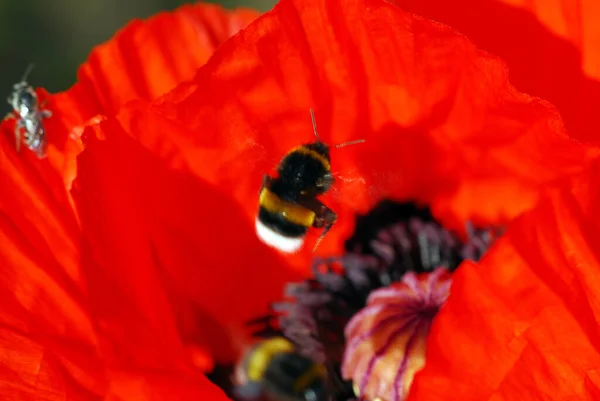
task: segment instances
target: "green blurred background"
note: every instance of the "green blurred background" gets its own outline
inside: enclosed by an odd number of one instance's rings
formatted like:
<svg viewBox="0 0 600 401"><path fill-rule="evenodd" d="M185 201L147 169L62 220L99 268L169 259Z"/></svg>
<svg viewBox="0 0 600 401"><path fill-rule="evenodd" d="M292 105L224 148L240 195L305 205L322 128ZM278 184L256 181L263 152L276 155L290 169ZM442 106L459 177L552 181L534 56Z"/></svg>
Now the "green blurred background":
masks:
<svg viewBox="0 0 600 401"><path fill-rule="evenodd" d="M35 67L28 80L34 86L41 86L52 92L64 91L75 82L77 68L87 57L93 47L107 40L120 28L133 18L145 18L163 10L171 10L185 3L193 3L195 1L175 0L0 0L0 99L5 106L0 106L0 115L4 116L11 108L4 99L9 95L13 84L19 81L29 63L34 63ZM210 1L231 9L242 6L249 7L263 11L270 10L277 0L222 0Z"/></svg>

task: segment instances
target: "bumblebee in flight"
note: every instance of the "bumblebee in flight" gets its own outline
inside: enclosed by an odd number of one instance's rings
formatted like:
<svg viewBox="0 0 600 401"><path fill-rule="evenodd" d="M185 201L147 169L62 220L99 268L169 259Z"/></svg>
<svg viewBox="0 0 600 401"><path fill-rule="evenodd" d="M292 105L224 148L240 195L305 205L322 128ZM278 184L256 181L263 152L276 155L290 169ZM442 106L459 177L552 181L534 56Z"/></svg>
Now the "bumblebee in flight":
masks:
<svg viewBox="0 0 600 401"><path fill-rule="evenodd" d="M259 208L256 220L256 231L260 240L266 244L287 253L293 253L299 250L303 244L306 235L310 227L324 228L315 245L313 252L337 220L337 214L316 198L330 190L335 180L331 172L329 146L322 142L317 132L314 114L310 109L314 133L317 138L315 142L301 145L291 150L282 160L277 169L278 177L274 178L268 175L264 176L259 198ZM366 141L356 140L334 146L337 148Z"/></svg>
<svg viewBox="0 0 600 401"><path fill-rule="evenodd" d="M236 394L242 398L252 400L265 396L271 401L327 401L326 380L327 375L325 366L317 363L299 354L292 343L283 337L273 337L261 341L250 350L238 366L236 373L236 381L238 385L235 390Z"/></svg>

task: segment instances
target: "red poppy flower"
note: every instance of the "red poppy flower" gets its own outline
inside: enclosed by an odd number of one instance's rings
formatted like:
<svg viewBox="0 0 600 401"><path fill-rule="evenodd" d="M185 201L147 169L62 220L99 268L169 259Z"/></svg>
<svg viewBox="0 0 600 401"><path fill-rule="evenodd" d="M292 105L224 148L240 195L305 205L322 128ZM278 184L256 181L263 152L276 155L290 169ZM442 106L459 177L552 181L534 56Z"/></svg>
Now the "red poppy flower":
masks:
<svg viewBox="0 0 600 401"><path fill-rule="evenodd" d="M320 136L330 145L364 137L367 143L331 152L334 171L339 172L336 189L323 200L339 214L339 221L319 248L320 254L339 254L356 212L365 212L385 197L427 203L448 228L461 229L467 219L481 225L504 224L535 204L545 183L585 169L600 153L569 138L556 111L548 102L518 92L509 84L505 65L447 26L418 17L382 0L282 0L275 8L229 39L248 19L199 5L159 16L147 23L134 23L93 54L72 90L52 96L42 93L54 115L47 122L48 160L13 153L14 141L8 135L1 140L5 155L1 169L9 196L0 203L3 219L0 230L7 246L0 253L6 272L1 293L5 300L3 349L19 350L4 354L0 392L16 399L96 399L178 399L224 397L199 374L211 367L192 359L205 353L217 363L234 361L250 338L244 322L266 311L268 303L280 298L283 284L306 277L311 257L310 246L295 255L282 255L260 243L253 229L261 180L290 148L313 139L308 110L314 108ZM426 374L439 363L434 359L416 379L414 388L424 386ZM448 305L463 303L453 288ZM88 144L82 154L77 142L82 133ZM207 51L205 36L215 37ZM224 40L206 64L209 53ZM442 322L432 329L437 336ZM11 135L11 125L2 126Z"/></svg>

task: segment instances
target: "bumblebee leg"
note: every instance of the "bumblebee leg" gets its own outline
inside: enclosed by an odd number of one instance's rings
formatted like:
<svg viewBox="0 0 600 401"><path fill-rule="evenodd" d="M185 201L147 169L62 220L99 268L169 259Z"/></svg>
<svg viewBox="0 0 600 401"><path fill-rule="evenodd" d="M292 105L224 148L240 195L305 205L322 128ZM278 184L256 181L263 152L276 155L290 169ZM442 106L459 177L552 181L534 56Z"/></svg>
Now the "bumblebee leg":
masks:
<svg viewBox="0 0 600 401"><path fill-rule="evenodd" d="M315 243L315 245L313 249L313 252L315 252L317 248L320 243L324 238L328 232L333 226L335 222L335 220L331 221L333 222L326 223L324 228L321 234ZM338 217L334 218L337 219L337 218Z"/></svg>
<svg viewBox="0 0 600 401"><path fill-rule="evenodd" d="M53 115L52 111L48 110L44 110L40 111L41 118L48 118L52 116Z"/></svg>
<svg viewBox="0 0 600 401"><path fill-rule="evenodd" d="M264 175L263 177L263 181L262 186L263 188L270 185L273 180L273 178L268 175Z"/></svg>
<svg viewBox="0 0 600 401"><path fill-rule="evenodd" d="M268 338L281 335L281 330L278 329L277 325L277 316L272 313L267 314L267 315L244 322L246 326L250 327L254 327L251 334L253 336L251 337Z"/></svg>
<svg viewBox="0 0 600 401"><path fill-rule="evenodd" d="M320 236L317 240L313 249L313 253L326 235L333 226L337 219L337 214L330 209L314 197L305 196L298 199L298 204L308 209L313 211L316 215L315 219L313 223L313 227L318 228L324 228Z"/></svg>

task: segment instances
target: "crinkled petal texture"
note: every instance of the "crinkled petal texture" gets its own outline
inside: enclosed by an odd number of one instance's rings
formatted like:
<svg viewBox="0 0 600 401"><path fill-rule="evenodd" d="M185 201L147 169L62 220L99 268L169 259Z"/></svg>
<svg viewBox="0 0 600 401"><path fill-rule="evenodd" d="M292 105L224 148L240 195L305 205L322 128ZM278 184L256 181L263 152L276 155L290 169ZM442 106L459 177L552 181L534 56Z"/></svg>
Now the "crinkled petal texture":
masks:
<svg viewBox="0 0 600 401"><path fill-rule="evenodd" d="M520 94L508 82L504 63L476 49L465 37L440 24L421 19L381 0L282 0L276 7L221 46L193 79L153 102L141 100L127 104L115 117L100 123L88 136L96 138L82 155L76 195L93 258L107 278L96 281L94 304L107 316L120 312L120 302L110 303L103 299L106 285L116 285L139 314L151 317L159 300L168 300L183 340L208 348L220 359L228 359L247 338L242 322L266 311L268 302L280 298L283 282L296 276L285 268L291 265L301 274L308 272L316 230L311 230L306 248L294 256L280 255L258 241L253 230L262 175L272 173L281 156L300 143L314 140L309 112L313 107L321 138L332 144L365 137L366 143L332 151L332 166L338 179L335 189L324 199L341 217L318 250L323 253L339 253L356 211L364 211L385 196L429 202L439 216L459 228L467 218L485 223L505 221L531 206L538 198L539 187L549 180L579 170L598 156L598 150L585 148L568 137L555 110L544 101ZM123 316L113 315L113 326L118 327Z"/></svg>
<svg viewBox="0 0 600 401"><path fill-rule="evenodd" d="M64 317L65 309L47 312L59 340L69 339L62 348L50 342L54 330L32 330L44 309L31 306L23 311L21 299L14 301L6 320L13 342L30 333L32 344L39 344L24 364L10 357L5 372L28 380L23 387L29 392L38 383L50 383L52 392L64 394L60 379L42 380L60 375L73 388L94 398L111 391L113 399L160 398L160 389L179 399L219 397L190 368L184 350L189 346L207 348L219 358L230 360L244 338L241 321L263 311L268 300L276 299L284 282L298 277L286 268L291 262L304 274L311 256L310 248L289 260L260 244L253 231L258 191L262 178L293 145L313 139L308 109L315 108L320 134L330 144L366 137L368 143L333 151L333 164L341 185L326 200L340 215L340 222L323 244L322 252L339 251L354 211L363 211L382 197L414 198L431 203L439 215L459 226L466 217L486 222L510 218L535 203L541 183L578 169L599 155L568 138L555 111L547 103L518 93L508 84L505 66L447 27L415 17L382 0L284 0L274 9L220 47L207 65L188 83L152 102L178 79L187 79L181 71L154 84L125 83L124 71L96 75L95 67L72 92L57 96L48 104L57 114L47 122L51 142L97 116L107 117L88 132L90 145L80 157L78 179L73 189L84 237L82 249L83 267L73 279L45 278L47 268L33 252L19 250L6 256L37 258L30 268L10 260L15 271L27 275L22 282L7 280L7 293L18 292L20 282L27 291L50 292L43 286L57 286L69 296L47 295L58 305L71 299L82 314ZM110 51L101 66L124 65L118 55L136 60L129 45L122 53ZM48 371L38 361L55 356L70 359ZM179 30L167 24L168 31L155 37L175 41ZM63 336L67 318L76 320L73 336ZM12 169L7 172L17 191L24 185ZM28 221L33 230L40 230L46 205L42 204L40 221ZM15 211L7 211L6 233ZM33 278L43 280L41 290L32 283ZM71 338L83 338L78 349ZM40 161L31 163L45 173ZM51 244L46 236L39 246ZM35 216L28 210L24 220ZM58 276L67 268L58 266Z"/></svg>
<svg viewBox="0 0 600 401"><path fill-rule="evenodd" d="M259 15L257 11L242 9L235 11L227 11L216 5L203 3L193 5L185 5L172 12L163 12L145 21L135 20L129 24L108 42L95 48L87 61L80 69L78 75L78 84L66 92L59 95L58 102L71 101L75 107L81 109L81 114L91 117L97 114L113 115L130 100L139 99L152 100L164 94L180 83L192 78L197 68L203 65L219 45L245 27Z"/></svg>
<svg viewBox="0 0 600 401"><path fill-rule="evenodd" d="M70 155L77 153L82 149L78 139L85 127L115 113L128 102L136 99L153 100L171 90L178 84L192 78L199 67L203 65L221 44L257 18L260 13L249 9L228 11L217 5L204 3L182 6L172 12L163 12L147 20L136 20L130 23L109 41L96 47L78 72L78 82L68 90L50 97L47 106L55 114L48 124L49 145L63 146L66 131L71 139L66 145ZM73 157L68 157L65 166L65 180L68 188L75 174L75 162Z"/></svg>
<svg viewBox="0 0 600 401"><path fill-rule="evenodd" d="M95 48L87 61L80 69L78 75L78 84L62 95L69 98L75 105L93 105L96 113L111 115L115 113L130 100L139 99L152 100L166 93L180 83L192 78L197 69L206 62L220 44L235 34L258 16L258 12L251 10L226 11L217 5L202 3L186 5L172 12L163 12L145 21L137 20L132 22L108 42ZM85 114L90 114L90 110L84 110Z"/></svg>
<svg viewBox="0 0 600 401"><path fill-rule="evenodd" d="M0 264L2 271L0 282L0 297L3 306L0 315L0 398L8 400L86 400L226 399L220 390L209 384L189 362L189 352L184 347L171 320L158 307L153 319L163 319L159 330L154 321L131 309L122 309L123 319L136 321L134 335L114 332L109 320L105 321L93 303L94 280L100 280L102 273L88 251L89 245L81 246L81 229L72 206L72 200L64 186L64 169L79 149L76 143L68 139L69 130L91 116L113 113L128 100L139 98L151 99L170 89L180 81L193 76L197 67L203 64L218 44L247 24L257 13L243 11L225 12L216 6L199 4L185 7L173 13L160 15L145 22L134 22L110 42L96 49L88 63L81 70L82 81L69 91L53 96L42 90L37 91L41 101L55 115L45 121L49 137L48 157L42 160L22 147L20 155L15 152L14 120L4 120L0 126L0 224ZM136 74L123 75L124 60L143 57L146 64L135 66ZM186 50L168 63L173 52L163 49L184 45Z"/></svg>
<svg viewBox="0 0 600 401"><path fill-rule="evenodd" d="M314 140L308 110L314 108L321 138L332 144L365 137L366 143L332 151L334 173L338 174L338 185L329 198L332 207L346 217L350 209L363 210L385 195L429 201L437 212L458 227L468 218L485 222L507 220L534 204L540 184L577 169L598 156L598 149L586 149L568 137L555 110L545 102L519 93L508 83L505 65L499 60L476 49L467 39L443 25L424 20L381 0L343 1L284 0L270 12L222 46L192 80L149 106L144 101L129 105L117 117L125 131L175 164L192 172L231 195L244 209L248 221L255 219L256 195L264 174L272 172L279 159L297 143ZM338 249L340 234L347 233L348 218L342 218L322 250Z"/></svg>
<svg viewBox="0 0 600 401"><path fill-rule="evenodd" d="M597 206L600 201L600 166L595 165L590 171L548 191L537 207L514 222L505 234L478 265L471 263L464 265L455 273L450 297L434 322L428 343L427 362L423 371L416 376L409 400L511 400L517 399L538 400L598 400L600 396L600 247L600 214Z"/></svg>
<svg viewBox="0 0 600 401"><path fill-rule="evenodd" d="M0 298L3 306L0 312L0 390L3 399L41 400L64 399L64 395L79 392L77 386L72 385L70 377L85 382L90 389L98 389L104 385L94 377L99 368L94 358L96 341L89 316L85 311L82 273L79 264L79 230L60 176L63 154L54 147L49 150L48 158L40 160L30 151L17 155L12 131L3 131L0 140L0 244L0 265L2 269L0 277ZM71 344L67 352L59 352L67 342ZM89 360L80 365L83 355L89 355ZM2 128L11 128L11 122L4 122Z"/></svg>
<svg viewBox="0 0 600 401"><path fill-rule="evenodd" d="M52 147L48 158L39 161L32 152L15 153L13 138L3 134L0 138L0 185L4 195L0 200L0 264L2 271L0 282L0 396L6 400L107 400L218 399L227 399L218 389L209 383L190 362L188 352L177 335L176 327L169 319L170 315L157 308L152 318L161 320L158 328L156 322L121 304L123 322L135 323L135 331L124 325L120 326L133 332L117 332L91 302L103 273L85 251L82 264L81 232L60 175L63 153ZM118 293L104 292L105 302L118 298Z"/></svg>
<svg viewBox="0 0 600 401"><path fill-rule="evenodd" d="M457 0L450 2L442 0L392 0L406 10L449 25L468 36L478 47L504 58L510 70L511 82L521 91L547 99L559 109L571 136L590 143L599 144L600 121L597 117L597 109L600 102L600 57L597 49L600 42L600 3L594 0L536 0Z"/></svg>

